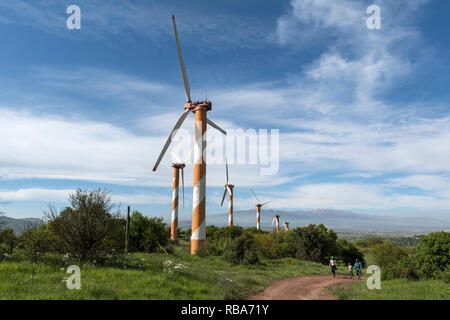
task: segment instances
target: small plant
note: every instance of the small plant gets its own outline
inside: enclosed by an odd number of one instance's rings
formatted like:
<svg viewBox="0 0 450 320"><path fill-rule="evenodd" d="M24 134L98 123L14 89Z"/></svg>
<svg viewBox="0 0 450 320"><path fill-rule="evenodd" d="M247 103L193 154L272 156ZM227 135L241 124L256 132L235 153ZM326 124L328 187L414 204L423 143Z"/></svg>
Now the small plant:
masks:
<svg viewBox="0 0 450 320"><path fill-rule="evenodd" d="M225 251L224 258L227 261L234 264L257 264L259 261L256 247L254 238L252 234L248 233L244 233L232 241Z"/></svg>

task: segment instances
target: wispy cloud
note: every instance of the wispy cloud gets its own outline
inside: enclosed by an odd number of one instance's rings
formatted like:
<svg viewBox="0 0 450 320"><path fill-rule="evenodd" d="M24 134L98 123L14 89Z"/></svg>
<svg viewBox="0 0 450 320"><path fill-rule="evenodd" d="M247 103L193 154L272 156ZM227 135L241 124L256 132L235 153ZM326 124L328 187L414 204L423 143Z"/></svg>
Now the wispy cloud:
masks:
<svg viewBox="0 0 450 320"><path fill-rule="evenodd" d="M183 35L183 40L192 45L198 45L200 36L202 46L208 45L209 49L224 49L224 44L230 45L230 49L237 47L254 48L270 41L267 35L267 26L252 17L241 17L237 14L231 15L216 13L206 15L191 8L191 6L179 2L176 6L166 3L143 1L119 1L81 0L76 3L81 8L82 20L81 34L88 39L108 39L127 34L135 34L156 41L174 37L171 16L175 13L180 24L179 31ZM75 39L74 33L68 32L65 22L68 16L65 11L67 6L56 0L19 0L12 2L1 2L0 7L4 10L0 15L0 23L14 23L34 27L61 37L67 37ZM128 41L133 41L131 36ZM199 23L191 23L195 20Z"/></svg>

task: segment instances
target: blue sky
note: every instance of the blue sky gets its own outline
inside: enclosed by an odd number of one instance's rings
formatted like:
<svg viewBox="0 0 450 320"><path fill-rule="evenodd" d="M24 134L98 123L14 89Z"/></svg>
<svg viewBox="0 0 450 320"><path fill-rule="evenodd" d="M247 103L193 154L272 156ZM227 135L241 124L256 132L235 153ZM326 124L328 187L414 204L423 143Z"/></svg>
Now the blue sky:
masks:
<svg viewBox="0 0 450 320"><path fill-rule="evenodd" d="M359 1L354 0L230 1L33 1L0 2L0 135L0 175L0 199L7 202L0 209L10 217L40 217L48 202L63 207L68 194L76 188L105 188L110 190L114 201L152 215L170 217L172 162L168 153L156 173L151 171L156 158L177 118L182 114L185 98L170 15L175 14L185 62L194 99L203 99L206 90L214 105L208 116L226 130L279 129L279 170L276 175L261 175L259 164L230 164L231 182L235 184L235 210L253 208L251 187L264 199L276 199L275 207L287 209L329 208L385 215L429 215L444 218L450 216L450 78L448 16L450 3L435 0ZM225 212L219 205L224 183L224 164L208 165L207 215ZM381 7L382 30L368 30L366 9L371 3ZM186 171L186 207L180 211L181 219L190 219L192 203L192 165ZM74 3L81 8L81 30L68 30L66 8ZM191 115L182 128L192 133L193 120Z"/></svg>

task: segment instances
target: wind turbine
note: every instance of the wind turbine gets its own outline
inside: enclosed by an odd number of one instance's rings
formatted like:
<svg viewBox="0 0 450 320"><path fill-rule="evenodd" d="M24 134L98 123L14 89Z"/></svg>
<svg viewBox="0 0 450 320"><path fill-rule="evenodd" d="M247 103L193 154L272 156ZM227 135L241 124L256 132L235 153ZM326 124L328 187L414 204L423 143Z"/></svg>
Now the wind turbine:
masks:
<svg viewBox="0 0 450 320"><path fill-rule="evenodd" d="M221 206L223 206L224 200L227 192L228 190L229 198L228 205L229 213L228 222L228 226L233 226L233 191L234 185L230 184L228 184L229 179L228 168L227 159L226 161L226 181L225 188L222 199Z"/></svg>
<svg viewBox="0 0 450 320"><path fill-rule="evenodd" d="M173 240L177 238L178 234L178 210L179 188L179 179L180 171L181 169L182 184L183 206L184 209L184 173L185 163L187 159L190 155L189 153L185 161L181 161L172 150L172 155L177 161L177 163L172 163L172 167L174 168L173 173L173 181L172 204L171 228L171 239Z"/></svg>
<svg viewBox="0 0 450 320"><path fill-rule="evenodd" d="M285 229L285 231L289 231L289 222L286 222L286 219L284 223Z"/></svg>
<svg viewBox="0 0 450 320"><path fill-rule="evenodd" d="M256 208L256 222L257 226L256 226L259 231L260 229L260 215L262 206L263 206L273 201L273 200L263 203L261 203L261 202L252 188L251 190L254 196L257 201Z"/></svg>
<svg viewBox="0 0 450 320"><path fill-rule="evenodd" d="M206 100L202 101L192 102L190 94L190 88L183 59L174 15L173 14L172 18L180 66L186 95L187 101L184 107L185 111L177 121L158 158L153 169L155 172L171 142L189 113L192 112L195 114L195 131L193 189L193 203L191 245L191 254L195 254L197 250L206 240L205 208L206 200L206 157L203 156L206 148L206 124L210 125L224 134L226 134L226 132L207 118L207 111L211 110L212 106L211 102Z"/></svg>
<svg viewBox="0 0 450 320"><path fill-rule="evenodd" d="M276 220L276 231L278 234L279 230L279 221L280 215L278 215L275 213L275 209L273 209L274 213L272 224L273 227L273 224Z"/></svg>

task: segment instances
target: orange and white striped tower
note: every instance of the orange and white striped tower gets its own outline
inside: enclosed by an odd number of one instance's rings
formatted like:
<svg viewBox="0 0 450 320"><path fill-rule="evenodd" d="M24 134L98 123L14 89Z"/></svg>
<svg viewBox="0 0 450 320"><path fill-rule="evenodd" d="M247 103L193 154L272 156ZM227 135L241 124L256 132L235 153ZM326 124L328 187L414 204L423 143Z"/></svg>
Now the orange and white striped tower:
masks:
<svg viewBox="0 0 450 320"><path fill-rule="evenodd" d="M233 191L234 185L228 184L224 186L228 189L229 197L228 205L229 213L228 225L229 227L233 226Z"/></svg>
<svg viewBox="0 0 450 320"><path fill-rule="evenodd" d="M178 216L179 182L179 173L180 169L184 168L186 164L179 163L176 163L172 164L173 169L174 167L173 174L173 183L172 202L172 206L171 229L171 239L173 240L177 238L178 234Z"/></svg>
<svg viewBox="0 0 450 320"><path fill-rule="evenodd" d="M207 124L218 130L226 135L226 131L222 129L209 119L206 114L211 108L211 102L207 101L202 101L192 102L190 94L190 87L183 59L175 21L175 16L172 16L174 31L181 70L187 102L184 106L185 111L178 119L160 154L152 170L156 171L168 148L189 113L193 112L195 115L195 133L194 156L194 169L193 208L192 227L191 244L191 253L194 254L197 250L206 240L205 207L206 175L206 164L204 154L206 146L206 141L205 137Z"/></svg>
<svg viewBox="0 0 450 320"><path fill-rule="evenodd" d="M276 221L276 231L278 234L279 230L279 220L280 216L278 215L273 216L275 217Z"/></svg>
<svg viewBox="0 0 450 320"><path fill-rule="evenodd" d="M206 203L206 159L205 155L206 145L207 115L207 111L211 110L211 102L207 101L200 101L202 102L190 103L185 104L185 109L189 109L195 113L195 133L194 156L193 192L192 234L191 235L191 254L195 254L199 247L203 245L206 239L206 223L205 219Z"/></svg>
<svg viewBox="0 0 450 320"><path fill-rule="evenodd" d="M262 204L257 204L256 207L256 227L259 231L260 229L260 216Z"/></svg>
<svg viewBox="0 0 450 320"><path fill-rule="evenodd" d="M256 208L256 223L257 221L256 227L259 231L260 229L260 218L261 210L262 206L263 206L273 201L273 200L263 203L262 204L260 200L257 196L253 189L251 189L251 193L252 192L254 196L257 201Z"/></svg>

